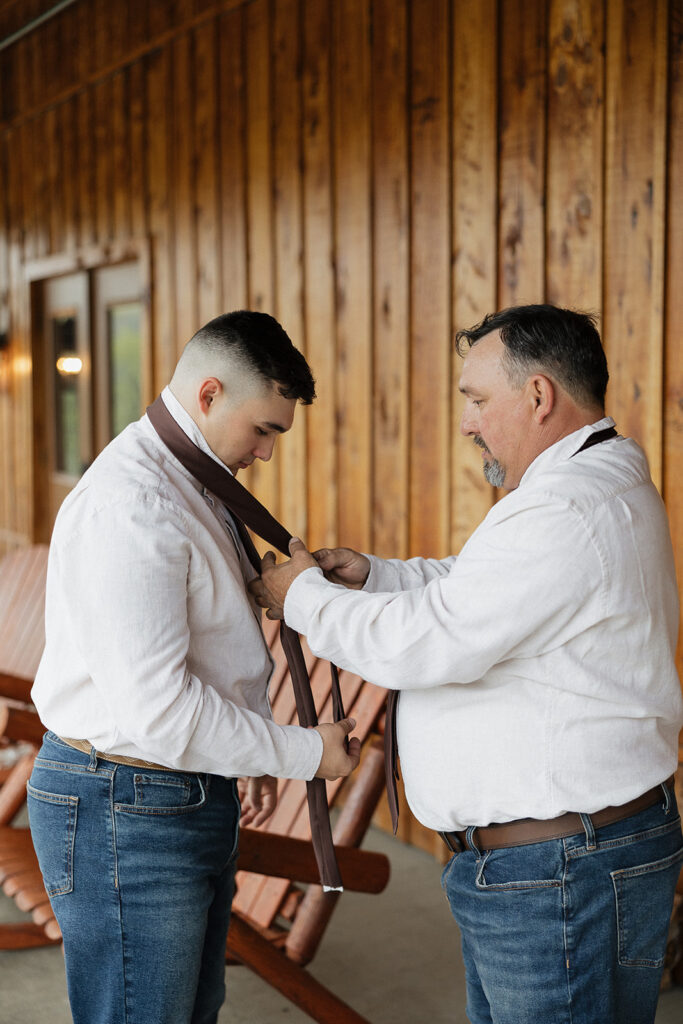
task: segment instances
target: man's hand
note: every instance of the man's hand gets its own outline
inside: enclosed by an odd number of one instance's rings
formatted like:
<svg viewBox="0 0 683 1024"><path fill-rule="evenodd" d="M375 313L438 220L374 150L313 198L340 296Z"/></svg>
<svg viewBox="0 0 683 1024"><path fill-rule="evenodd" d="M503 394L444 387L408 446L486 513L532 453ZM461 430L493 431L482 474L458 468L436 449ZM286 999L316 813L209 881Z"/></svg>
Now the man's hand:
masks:
<svg viewBox="0 0 683 1024"><path fill-rule="evenodd" d="M370 570L370 562L367 557L351 549L342 547L334 549L323 548L314 552L313 556L318 564L323 570L325 577L333 583L341 584L351 589L361 589L366 581Z"/></svg>
<svg viewBox="0 0 683 1024"><path fill-rule="evenodd" d="M302 541L293 537L289 545L291 557L289 561L278 565L276 564L275 555L272 551L267 552L262 559L262 576L251 581L247 587L259 606L267 609L266 616L271 619L284 619L283 609L285 598L291 584L300 573L311 567L317 567L318 563L308 551Z"/></svg>
<svg viewBox="0 0 683 1024"><path fill-rule="evenodd" d="M346 738L355 726L355 719L347 718L335 723L320 724L314 728L321 735L323 742L323 754L315 777L333 780L350 775L359 763L361 746L358 738L353 738L348 741L348 751L345 742Z"/></svg>
<svg viewBox="0 0 683 1024"><path fill-rule="evenodd" d="M250 825L257 827L264 823L271 815L275 809L277 801L277 779L267 775L257 777L241 778L237 779L237 788L241 806L240 826Z"/></svg>

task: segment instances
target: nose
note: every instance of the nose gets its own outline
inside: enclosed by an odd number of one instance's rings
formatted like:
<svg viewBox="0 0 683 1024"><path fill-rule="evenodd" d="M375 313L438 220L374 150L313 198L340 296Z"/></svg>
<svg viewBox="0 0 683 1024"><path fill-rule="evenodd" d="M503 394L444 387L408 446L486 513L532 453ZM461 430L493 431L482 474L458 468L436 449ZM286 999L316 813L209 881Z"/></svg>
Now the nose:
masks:
<svg viewBox="0 0 683 1024"><path fill-rule="evenodd" d="M270 436L259 443L253 452L254 456L265 462L270 461L272 456L276 438L274 436Z"/></svg>
<svg viewBox="0 0 683 1024"><path fill-rule="evenodd" d="M474 423L474 419L472 415L472 410L466 406L463 411L460 423L460 431L462 435L467 436L477 433Z"/></svg>

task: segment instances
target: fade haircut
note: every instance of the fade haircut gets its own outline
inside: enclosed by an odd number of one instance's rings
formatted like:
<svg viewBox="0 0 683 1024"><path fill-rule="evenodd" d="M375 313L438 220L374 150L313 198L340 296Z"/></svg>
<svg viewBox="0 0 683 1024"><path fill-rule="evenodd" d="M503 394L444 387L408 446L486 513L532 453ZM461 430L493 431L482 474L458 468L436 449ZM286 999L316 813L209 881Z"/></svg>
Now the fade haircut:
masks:
<svg viewBox="0 0 683 1024"><path fill-rule="evenodd" d="M315 382L305 358L294 346L282 326L270 314L247 310L240 310L217 316L198 330L186 345L179 362L190 362L198 353L214 355L219 360L231 360L264 384L276 384L279 393L286 398L299 400L309 406L315 398Z"/></svg>
<svg viewBox="0 0 683 1024"><path fill-rule="evenodd" d="M543 304L512 307L488 315L472 329L457 331L455 342L457 353L464 355L466 342L470 348L485 335L497 330L505 347L504 366L512 386L521 388L531 374L542 373L557 382L579 406L591 408L597 406L604 411L605 395L609 375L605 355L593 315Z"/></svg>

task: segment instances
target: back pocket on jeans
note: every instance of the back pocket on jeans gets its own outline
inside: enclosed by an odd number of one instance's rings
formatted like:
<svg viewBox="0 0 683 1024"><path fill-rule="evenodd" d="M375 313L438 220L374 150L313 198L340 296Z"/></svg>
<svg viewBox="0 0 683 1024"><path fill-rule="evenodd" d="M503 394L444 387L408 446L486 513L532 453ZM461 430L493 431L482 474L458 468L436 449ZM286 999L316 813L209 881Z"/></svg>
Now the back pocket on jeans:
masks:
<svg viewBox="0 0 683 1024"><path fill-rule="evenodd" d="M663 967L674 891L683 861L683 848L676 853L659 861L611 872L616 901L618 940L618 959L620 965L659 968Z"/></svg>
<svg viewBox="0 0 683 1024"><path fill-rule="evenodd" d="M73 890L73 857L79 797L49 793L37 789L28 782L27 789L29 818L34 846L48 897L52 897L69 893Z"/></svg>

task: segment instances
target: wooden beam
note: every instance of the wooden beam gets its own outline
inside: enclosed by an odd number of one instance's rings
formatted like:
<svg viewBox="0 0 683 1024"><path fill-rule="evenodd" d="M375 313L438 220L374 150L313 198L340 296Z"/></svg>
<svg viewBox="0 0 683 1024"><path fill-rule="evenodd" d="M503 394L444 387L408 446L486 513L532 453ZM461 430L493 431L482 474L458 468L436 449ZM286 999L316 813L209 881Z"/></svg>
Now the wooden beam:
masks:
<svg viewBox="0 0 683 1024"><path fill-rule="evenodd" d="M312 845L309 841L302 840L272 833L243 828L240 833L237 869L289 880L294 882L318 884L320 876ZM351 847L340 846L335 848L344 887L352 892L379 893L385 888L389 877L389 861L384 855Z"/></svg>

